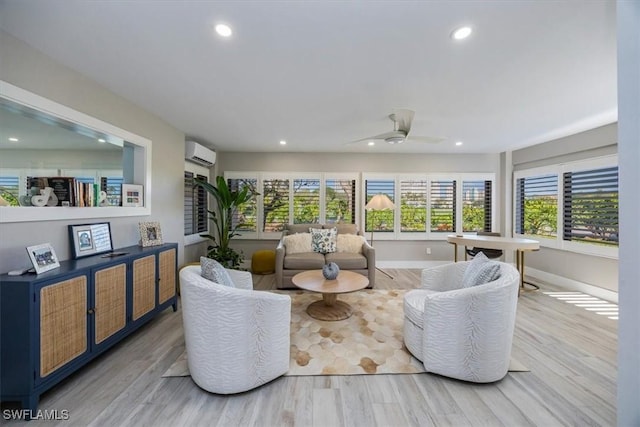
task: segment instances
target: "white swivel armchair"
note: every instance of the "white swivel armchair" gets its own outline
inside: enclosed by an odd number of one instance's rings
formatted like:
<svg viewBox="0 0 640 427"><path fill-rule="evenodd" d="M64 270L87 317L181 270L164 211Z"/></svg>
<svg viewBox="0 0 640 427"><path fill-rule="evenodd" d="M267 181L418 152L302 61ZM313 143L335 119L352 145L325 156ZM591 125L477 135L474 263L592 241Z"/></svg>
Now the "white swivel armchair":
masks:
<svg viewBox="0 0 640 427"><path fill-rule="evenodd" d="M508 373L518 297L519 273L512 265L500 262L500 277L492 282L462 289L462 278L470 261L443 265L422 271L422 288L406 292L404 299L404 339L406 347L415 357L423 362L426 371L466 381L484 383L500 380Z"/></svg>
<svg viewBox="0 0 640 427"><path fill-rule="evenodd" d="M210 392L221 394L239 393L258 387L288 372L290 355L290 330L291 300L289 296L253 290L251 273L228 269L236 288L221 285L201 277L199 265L184 267L180 272L180 284L185 341L188 367L192 378L197 385Z"/></svg>

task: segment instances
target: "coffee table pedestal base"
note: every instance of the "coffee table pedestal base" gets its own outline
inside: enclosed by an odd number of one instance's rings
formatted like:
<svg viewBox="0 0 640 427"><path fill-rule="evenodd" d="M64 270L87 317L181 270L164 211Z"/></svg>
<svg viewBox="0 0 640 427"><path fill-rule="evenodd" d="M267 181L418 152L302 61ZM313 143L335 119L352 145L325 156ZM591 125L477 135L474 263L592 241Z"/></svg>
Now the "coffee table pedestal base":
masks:
<svg viewBox="0 0 640 427"><path fill-rule="evenodd" d="M307 307L306 312L312 317L319 320L330 321L335 321L347 319L352 315L353 311L352 307L348 303L337 300L337 294L323 294L323 299L312 303Z"/></svg>

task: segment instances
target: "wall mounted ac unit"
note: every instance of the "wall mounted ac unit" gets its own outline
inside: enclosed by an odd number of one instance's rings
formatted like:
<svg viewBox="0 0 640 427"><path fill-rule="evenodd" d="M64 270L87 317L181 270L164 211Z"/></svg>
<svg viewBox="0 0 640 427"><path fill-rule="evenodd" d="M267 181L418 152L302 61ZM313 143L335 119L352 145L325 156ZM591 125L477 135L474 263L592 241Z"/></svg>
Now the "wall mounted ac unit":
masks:
<svg viewBox="0 0 640 427"><path fill-rule="evenodd" d="M185 146L185 159L208 167L215 165L216 156L216 152L196 142L192 141L186 141Z"/></svg>

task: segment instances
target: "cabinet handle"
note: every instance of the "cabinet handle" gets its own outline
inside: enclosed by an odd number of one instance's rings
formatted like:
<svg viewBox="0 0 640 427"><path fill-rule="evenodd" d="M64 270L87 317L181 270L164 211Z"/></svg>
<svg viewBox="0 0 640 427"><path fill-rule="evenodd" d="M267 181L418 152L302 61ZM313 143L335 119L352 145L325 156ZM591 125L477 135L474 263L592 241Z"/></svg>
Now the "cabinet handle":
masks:
<svg viewBox="0 0 640 427"><path fill-rule="evenodd" d="M95 313L95 309L91 308L92 309L88 309L88 314L93 314Z"/></svg>

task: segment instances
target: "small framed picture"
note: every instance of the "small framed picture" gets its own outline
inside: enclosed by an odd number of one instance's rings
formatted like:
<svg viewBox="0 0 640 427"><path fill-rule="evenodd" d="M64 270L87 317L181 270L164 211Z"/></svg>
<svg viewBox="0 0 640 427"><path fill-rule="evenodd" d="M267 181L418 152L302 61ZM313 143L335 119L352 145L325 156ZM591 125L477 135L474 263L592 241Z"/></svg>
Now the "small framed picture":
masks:
<svg viewBox="0 0 640 427"><path fill-rule="evenodd" d="M141 246L146 247L159 245L163 244L161 230L159 222L139 222L139 227L141 238Z"/></svg>
<svg viewBox="0 0 640 427"><path fill-rule="evenodd" d="M122 207L144 207L143 192L143 186L135 184L122 184Z"/></svg>
<svg viewBox="0 0 640 427"><path fill-rule="evenodd" d="M106 222L91 224L68 225L73 257L75 259L87 256L109 252L113 250L112 240L110 230L110 223Z"/></svg>
<svg viewBox="0 0 640 427"><path fill-rule="evenodd" d="M26 248L36 273L37 274L47 272L60 266L58 259L53 248L50 243L40 244L41 245L31 246Z"/></svg>

